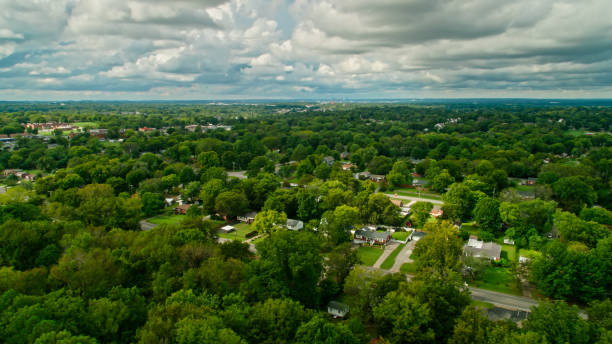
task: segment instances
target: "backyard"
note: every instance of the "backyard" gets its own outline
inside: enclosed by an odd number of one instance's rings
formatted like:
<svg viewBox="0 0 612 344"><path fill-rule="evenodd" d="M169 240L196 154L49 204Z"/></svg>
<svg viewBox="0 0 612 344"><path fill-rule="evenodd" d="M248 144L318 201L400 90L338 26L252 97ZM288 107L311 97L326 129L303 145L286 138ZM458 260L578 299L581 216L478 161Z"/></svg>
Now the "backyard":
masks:
<svg viewBox="0 0 612 344"><path fill-rule="evenodd" d="M517 287L516 282L511 273L509 268L490 266L486 268L481 280L474 281L471 285L475 287L515 295L521 295L521 291Z"/></svg>
<svg viewBox="0 0 612 344"><path fill-rule="evenodd" d="M358 248L358 255L363 265L369 266L373 266L381 255L382 255L383 251L380 247L367 246L363 246Z"/></svg>
<svg viewBox="0 0 612 344"><path fill-rule="evenodd" d="M224 231L219 230L218 235L219 237L229 239L243 241L247 239L245 235L255 230L254 226L244 223L239 223L231 225L236 228L236 230L232 232L228 233L222 232Z"/></svg>
<svg viewBox="0 0 612 344"><path fill-rule="evenodd" d="M441 195L431 191L425 191L419 192L412 188L400 188L402 189L397 189L390 191L387 192L390 194L395 194L403 196L416 197L435 200L441 200L442 196Z"/></svg>

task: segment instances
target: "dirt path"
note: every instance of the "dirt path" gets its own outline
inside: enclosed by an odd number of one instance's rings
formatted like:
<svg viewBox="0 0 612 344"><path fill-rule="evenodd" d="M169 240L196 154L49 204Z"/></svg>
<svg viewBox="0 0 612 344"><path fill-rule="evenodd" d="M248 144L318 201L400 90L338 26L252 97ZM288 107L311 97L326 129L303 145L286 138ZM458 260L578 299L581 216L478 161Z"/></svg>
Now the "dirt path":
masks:
<svg viewBox="0 0 612 344"><path fill-rule="evenodd" d="M393 251L399 244L397 243L390 243L390 244L386 246L382 255L381 255L373 266L375 268L380 268L380 267L385 260Z"/></svg>

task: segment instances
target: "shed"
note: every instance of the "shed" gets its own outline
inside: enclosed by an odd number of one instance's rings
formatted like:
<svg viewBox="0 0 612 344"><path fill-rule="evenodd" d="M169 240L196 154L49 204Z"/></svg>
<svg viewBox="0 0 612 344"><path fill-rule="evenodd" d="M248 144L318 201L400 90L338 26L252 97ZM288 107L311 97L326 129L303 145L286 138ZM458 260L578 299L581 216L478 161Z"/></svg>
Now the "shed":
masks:
<svg viewBox="0 0 612 344"><path fill-rule="evenodd" d="M287 229L297 231L303 229L304 225L303 221L291 219L287 219L286 224Z"/></svg>
<svg viewBox="0 0 612 344"><path fill-rule="evenodd" d="M348 305L335 301L330 301L328 305L328 313L332 315L334 318L347 316L346 315L350 309Z"/></svg>
<svg viewBox="0 0 612 344"><path fill-rule="evenodd" d="M226 233L229 233L236 230L236 228L230 225L227 225L223 227L222 226L221 230Z"/></svg>

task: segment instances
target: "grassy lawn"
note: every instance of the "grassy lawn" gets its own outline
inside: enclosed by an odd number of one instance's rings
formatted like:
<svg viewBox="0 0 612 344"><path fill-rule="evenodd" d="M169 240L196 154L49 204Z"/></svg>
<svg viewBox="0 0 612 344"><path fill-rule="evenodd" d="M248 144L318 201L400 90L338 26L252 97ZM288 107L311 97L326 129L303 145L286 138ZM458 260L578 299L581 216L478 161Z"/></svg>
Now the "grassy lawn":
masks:
<svg viewBox="0 0 612 344"><path fill-rule="evenodd" d="M180 222L187 217L184 215L177 215L171 214L173 215L160 215L147 219L148 222L159 225L166 224L176 224Z"/></svg>
<svg viewBox="0 0 612 344"><path fill-rule="evenodd" d="M383 251L381 248L376 247L364 246L363 246L358 248L358 255L363 264L369 266L373 266L381 255L382 255Z"/></svg>
<svg viewBox="0 0 612 344"><path fill-rule="evenodd" d="M395 262L396 257L405 246L405 244L401 244L387 257L381 265L382 270L383 269L388 269L392 268Z"/></svg>
<svg viewBox="0 0 612 344"><path fill-rule="evenodd" d="M220 230L219 229L218 236L220 237L228 239L243 241L247 239L245 235L255 230L254 226L244 223L238 223L240 224L231 225L237 229L233 232L229 233L225 233Z"/></svg>
<svg viewBox="0 0 612 344"><path fill-rule="evenodd" d="M77 122L73 123L74 126L81 127L96 128L98 126L97 123L93 122Z"/></svg>
<svg viewBox="0 0 612 344"><path fill-rule="evenodd" d="M461 225L461 229L470 233L471 234L477 235L478 231L478 230L474 224L475 223L464 223Z"/></svg>
<svg viewBox="0 0 612 344"><path fill-rule="evenodd" d="M502 244L501 243L502 249L501 257L504 258L508 259L510 261L514 261L517 259L515 246L512 245Z"/></svg>
<svg viewBox="0 0 612 344"><path fill-rule="evenodd" d="M516 288L516 284L513 278L510 273L509 269L501 267L488 267L485 271L482 280L478 280L472 283L472 285L479 288L486 289L503 293L511 294L516 295L521 295L521 292Z"/></svg>
<svg viewBox="0 0 612 344"><path fill-rule="evenodd" d="M426 199L438 200L442 199L441 195L425 192L421 192L420 194L412 189L399 189L392 191L388 191L388 193L397 194L397 195L413 197L418 197Z"/></svg>
<svg viewBox="0 0 612 344"><path fill-rule="evenodd" d="M261 242L267 238L267 235L265 235L263 236L258 238L252 241L250 242L255 245Z"/></svg>
<svg viewBox="0 0 612 344"><path fill-rule="evenodd" d="M396 240L404 241L409 236L409 232L399 231L395 231L397 232L392 233L392 238Z"/></svg>
<svg viewBox="0 0 612 344"><path fill-rule="evenodd" d="M400 268L400 272L409 274L413 274L416 273L416 264L414 263L404 263Z"/></svg>

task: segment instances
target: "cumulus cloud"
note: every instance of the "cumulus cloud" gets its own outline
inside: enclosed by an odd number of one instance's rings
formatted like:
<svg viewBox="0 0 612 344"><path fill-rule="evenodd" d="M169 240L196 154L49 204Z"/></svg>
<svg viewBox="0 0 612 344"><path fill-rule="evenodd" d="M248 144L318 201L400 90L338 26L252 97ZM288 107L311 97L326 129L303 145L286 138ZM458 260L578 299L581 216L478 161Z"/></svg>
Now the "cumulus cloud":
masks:
<svg viewBox="0 0 612 344"><path fill-rule="evenodd" d="M501 2L494 0L293 0L180 0L172 1L138 0L106 0L90 1L68 0L0 0L0 79L0 97L5 99L44 98L196 99L201 98L397 97L494 96L600 97L612 95L612 23L605 14L612 12L612 4L607 0L554 0Z"/></svg>

